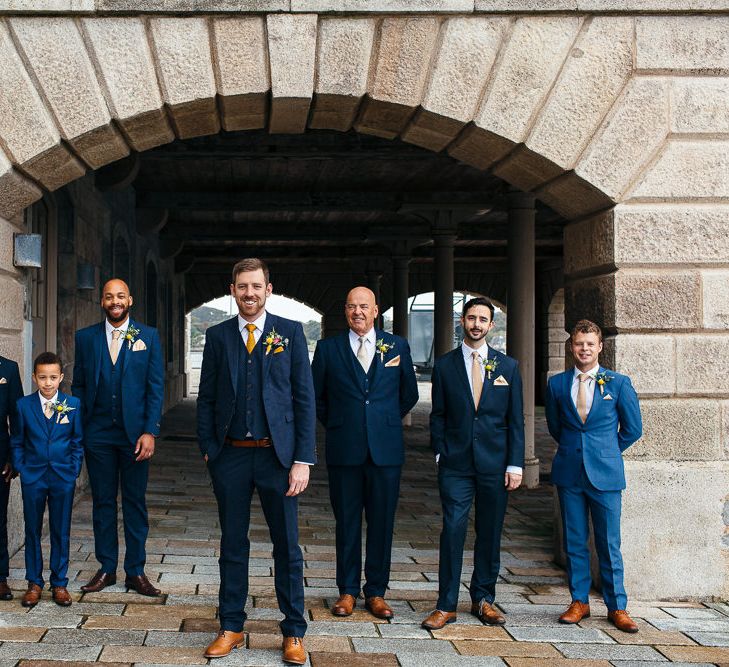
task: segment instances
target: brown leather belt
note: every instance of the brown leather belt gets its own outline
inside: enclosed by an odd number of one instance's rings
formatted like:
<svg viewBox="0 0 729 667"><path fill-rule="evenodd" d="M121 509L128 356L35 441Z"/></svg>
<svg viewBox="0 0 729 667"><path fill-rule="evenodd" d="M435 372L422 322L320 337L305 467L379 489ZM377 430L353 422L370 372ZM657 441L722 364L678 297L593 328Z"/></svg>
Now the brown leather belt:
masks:
<svg viewBox="0 0 729 667"><path fill-rule="evenodd" d="M272 446L272 442L270 438L265 438L257 440L253 439L236 440L226 437L225 440L226 444L234 447L255 448L263 448Z"/></svg>

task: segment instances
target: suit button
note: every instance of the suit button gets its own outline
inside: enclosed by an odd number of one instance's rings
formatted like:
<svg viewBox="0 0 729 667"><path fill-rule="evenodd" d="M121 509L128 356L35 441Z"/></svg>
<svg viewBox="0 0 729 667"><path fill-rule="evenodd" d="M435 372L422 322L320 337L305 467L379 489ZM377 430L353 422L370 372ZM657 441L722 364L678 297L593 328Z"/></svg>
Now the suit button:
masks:
<svg viewBox="0 0 729 667"><path fill-rule="evenodd" d="M248 362L248 364L252 364L252 360L249 359Z"/></svg>
<svg viewBox="0 0 729 667"><path fill-rule="evenodd" d="M370 401L368 399L367 401L366 399L365 404L369 405Z"/></svg>
<svg viewBox="0 0 729 667"><path fill-rule="evenodd" d="M475 416L474 419L476 421L478 421L479 417L477 416Z"/></svg>

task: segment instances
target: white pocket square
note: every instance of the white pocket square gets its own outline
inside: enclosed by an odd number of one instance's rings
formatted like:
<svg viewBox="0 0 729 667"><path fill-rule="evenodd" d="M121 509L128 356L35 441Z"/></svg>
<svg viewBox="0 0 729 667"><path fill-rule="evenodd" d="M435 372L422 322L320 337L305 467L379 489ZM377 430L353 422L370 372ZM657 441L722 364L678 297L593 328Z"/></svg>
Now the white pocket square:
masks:
<svg viewBox="0 0 729 667"><path fill-rule="evenodd" d="M147 347L143 340L139 339L133 344L132 349L133 352L146 350L148 348Z"/></svg>
<svg viewBox="0 0 729 667"><path fill-rule="evenodd" d="M386 364L385 362L385 367L390 367L399 366L400 364L400 355L398 355L390 359Z"/></svg>
<svg viewBox="0 0 729 667"><path fill-rule="evenodd" d="M0 384L7 384L7 379L4 377L0 377Z"/></svg>
<svg viewBox="0 0 729 667"><path fill-rule="evenodd" d="M67 424L69 423L69 419L68 416L64 415L60 420L59 424Z"/></svg>
<svg viewBox="0 0 729 667"><path fill-rule="evenodd" d="M606 394L603 398L603 400L613 400L612 396L610 394Z"/></svg>
<svg viewBox="0 0 729 667"><path fill-rule="evenodd" d="M502 376L504 375L499 375L494 381L494 386L508 386L509 384L507 380Z"/></svg>

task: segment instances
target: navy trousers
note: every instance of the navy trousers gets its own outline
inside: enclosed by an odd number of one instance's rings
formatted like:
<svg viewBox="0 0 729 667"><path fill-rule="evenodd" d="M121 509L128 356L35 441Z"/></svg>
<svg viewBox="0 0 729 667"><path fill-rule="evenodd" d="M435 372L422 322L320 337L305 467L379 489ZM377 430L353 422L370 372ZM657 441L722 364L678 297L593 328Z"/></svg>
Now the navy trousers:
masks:
<svg viewBox="0 0 729 667"><path fill-rule="evenodd" d="M621 544L620 522L621 514L621 491L601 491L592 486L583 468L579 485L571 487L557 487L563 525L563 536L569 586L572 599L588 603L591 584L588 517L591 515L600 570L603 597L608 610L626 609L627 598L623 583L623 562L620 548Z"/></svg>
<svg viewBox="0 0 729 667"><path fill-rule="evenodd" d="M438 477L443 516L443 527L440 538L439 577L439 596L436 609L448 612L456 612L461 578L463 554L470 510L474 499L476 508L475 523L474 568L470 586L470 595L473 602L479 602L483 599L492 604L495 598L495 587L500 567L500 548L502 531L508 498L508 493L505 488L503 474L487 475L450 469L440 466L438 472Z"/></svg>
<svg viewBox="0 0 729 667"><path fill-rule="evenodd" d="M0 582L5 582L9 574L9 560L8 545L7 522L7 518L10 484L0 478Z"/></svg>
<svg viewBox="0 0 729 667"><path fill-rule="evenodd" d="M49 513L50 545L50 585L67 587L68 581L67 574L69 558L71 519L75 486L75 481L68 481L60 477L49 468L39 480L29 484L21 481L25 528L25 561L27 582L43 586L43 559L41 547L41 540L44 512L47 504Z"/></svg>
<svg viewBox="0 0 729 667"><path fill-rule="evenodd" d="M123 568L128 576L143 575L146 561L145 546L149 528L145 495L149 469L149 459L135 462L134 445L126 441L114 444L87 442L85 446L85 454L92 492L95 553L102 572L114 575L117 571L119 548L117 526L117 497L120 485L126 549Z"/></svg>
<svg viewBox="0 0 729 667"><path fill-rule="evenodd" d="M250 508L253 492L257 490L268 526L273 547L275 591L280 609L285 618L280 624L282 634L287 637L304 637L307 625L304 615L303 558L298 542L298 498L284 496L289 486L289 470L281 465L273 447L261 448L241 448L225 446L215 460L208 464L218 507L221 530L219 613L221 630L241 632L247 616L244 609L248 593L249 540Z"/></svg>
<svg viewBox="0 0 729 667"><path fill-rule="evenodd" d="M336 580L340 593L358 596L360 592L362 564L362 517L363 509L367 525L364 571L365 581L363 592L365 597L384 596L389 582L394 522L399 494L401 466L377 466L368 458L368 462L358 466L328 466L330 498L336 522Z"/></svg>

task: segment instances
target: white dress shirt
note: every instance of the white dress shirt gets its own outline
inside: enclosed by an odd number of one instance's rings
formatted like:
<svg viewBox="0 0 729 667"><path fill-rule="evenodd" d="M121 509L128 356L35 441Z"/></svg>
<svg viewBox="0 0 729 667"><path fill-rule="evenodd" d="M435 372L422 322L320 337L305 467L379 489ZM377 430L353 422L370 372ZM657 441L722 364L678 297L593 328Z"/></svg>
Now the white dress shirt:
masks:
<svg viewBox="0 0 729 667"><path fill-rule="evenodd" d="M129 320L128 316L124 323L115 327L107 320L105 320L105 324L107 343L109 350L111 349L112 337L113 331L118 329L121 333L120 332L119 345L118 350L121 351L121 346L129 326Z"/></svg>
<svg viewBox="0 0 729 667"><path fill-rule="evenodd" d="M58 391L54 394L52 398L46 399L39 390L38 395L40 399L42 412L43 412L45 417L45 410L46 404L55 402L58 397Z"/></svg>
<svg viewBox="0 0 729 667"><path fill-rule="evenodd" d="M599 368L599 364L597 364L592 368L586 372L590 377L585 382L586 409L589 415L593 401L595 385L596 385L595 378ZM574 371L573 380L571 390L571 398L574 405L577 406L577 400L579 385L579 381L578 376L584 371L581 371L575 366Z"/></svg>
<svg viewBox="0 0 729 667"><path fill-rule="evenodd" d="M376 342L376 335L374 327L364 334L365 340L364 342L367 361L367 368L369 369L376 352L375 346ZM360 344L360 334L357 333L350 329L349 334L349 339L351 348L356 358Z"/></svg>

